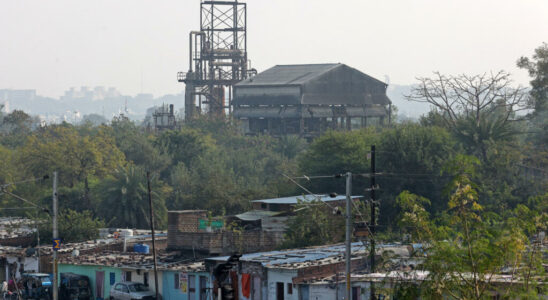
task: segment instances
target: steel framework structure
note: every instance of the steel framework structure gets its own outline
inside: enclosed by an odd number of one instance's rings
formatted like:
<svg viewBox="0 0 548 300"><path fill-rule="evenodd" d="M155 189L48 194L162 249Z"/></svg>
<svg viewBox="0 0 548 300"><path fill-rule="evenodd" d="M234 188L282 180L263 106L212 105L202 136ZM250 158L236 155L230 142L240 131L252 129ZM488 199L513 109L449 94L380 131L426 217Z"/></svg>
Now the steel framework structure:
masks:
<svg viewBox="0 0 548 300"><path fill-rule="evenodd" d="M224 115L226 108L231 112L232 102L232 86L257 71L248 71L247 46L247 21L246 4L236 1L202 1L200 7L200 31L192 31L189 35L189 72L178 72L178 82L185 82L185 118L189 119L205 110L212 115ZM228 100L225 96L226 88L228 92Z"/></svg>

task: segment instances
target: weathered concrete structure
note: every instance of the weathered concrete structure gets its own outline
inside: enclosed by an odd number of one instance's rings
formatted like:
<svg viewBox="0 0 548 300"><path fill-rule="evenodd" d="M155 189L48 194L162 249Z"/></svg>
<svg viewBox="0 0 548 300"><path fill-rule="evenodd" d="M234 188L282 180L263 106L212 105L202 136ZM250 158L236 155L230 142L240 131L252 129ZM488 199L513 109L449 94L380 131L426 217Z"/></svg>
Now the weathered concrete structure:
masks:
<svg viewBox="0 0 548 300"><path fill-rule="evenodd" d="M213 222L207 218L207 212L202 210L186 210L184 211L168 211L168 243L167 248L170 250L193 251L211 255L226 255L234 253L246 253L269 250L274 248L280 244L283 240L283 231L267 231L260 228L232 230L224 226L224 220L220 223L218 227L206 225Z"/></svg>
<svg viewBox="0 0 548 300"><path fill-rule="evenodd" d="M296 134L305 137L313 137L328 129L339 129L350 130L376 124L383 124L390 121L391 100L386 96L387 84L346 65L338 64L277 65L255 76L242 81L234 86L234 116L242 121L246 133L251 134L268 133L273 135Z"/></svg>

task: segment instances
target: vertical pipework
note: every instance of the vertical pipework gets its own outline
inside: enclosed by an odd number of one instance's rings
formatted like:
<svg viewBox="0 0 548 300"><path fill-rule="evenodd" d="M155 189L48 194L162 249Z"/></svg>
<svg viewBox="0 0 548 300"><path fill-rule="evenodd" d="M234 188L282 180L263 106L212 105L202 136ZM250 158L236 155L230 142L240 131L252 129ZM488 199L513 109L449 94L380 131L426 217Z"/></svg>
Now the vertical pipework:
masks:
<svg viewBox="0 0 548 300"><path fill-rule="evenodd" d="M192 38L193 32L190 32L189 37L189 72L192 72L193 70L193 53Z"/></svg>

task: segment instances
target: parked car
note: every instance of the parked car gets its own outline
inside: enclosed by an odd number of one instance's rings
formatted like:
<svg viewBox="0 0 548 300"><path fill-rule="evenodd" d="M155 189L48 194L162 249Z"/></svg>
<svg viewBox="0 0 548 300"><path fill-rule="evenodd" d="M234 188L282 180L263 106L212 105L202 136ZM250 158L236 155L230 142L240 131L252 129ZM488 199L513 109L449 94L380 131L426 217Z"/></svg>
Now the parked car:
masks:
<svg viewBox="0 0 548 300"><path fill-rule="evenodd" d="M86 276L68 272L66 273L60 273L60 285L59 300L92 300L93 297L90 285L90 279Z"/></svg>
<svg viewBox="0 0 548 300"><path fill-rule="evenodd" d="M141 283L131 282L120 282L113 285L110 291L110 299L113 300L155 300L155 292L150 291L148 287Z"/></svg>

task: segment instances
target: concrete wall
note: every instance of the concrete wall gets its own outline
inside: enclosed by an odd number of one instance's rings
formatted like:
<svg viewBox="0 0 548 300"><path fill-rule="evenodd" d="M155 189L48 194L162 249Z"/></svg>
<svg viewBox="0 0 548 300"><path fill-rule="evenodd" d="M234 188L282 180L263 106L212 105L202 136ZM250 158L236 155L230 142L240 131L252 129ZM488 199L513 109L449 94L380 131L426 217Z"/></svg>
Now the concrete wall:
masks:
<svg viewBox="0 0 548 300"><path fill-rule="evenodd" d="M16 265L16 273L15 275L18 280L21 275L21 269L24 273L33 272L38 272L38 261L37 257L7 257L6 259L5 270L2 270L7 278L9 278L9 271L10 265Z"/></svg>
<svg viewBox="0 0 548 300"><path fill-rule="evenodd" d="M172 271L164 271L162 278L162 294L163 300L181 300L179 299L188 300L200 300L199 286L195 287L196 291L194 299L189 299L188 290L190 287L187 281L187 291L183 292L181 288L176 289L175 284L175 275L180 272ZM212 299L209 295L211 290L209 289L212 285L211 283L211 279L208 273L204 272L199 272L197 273L191 272L185 274L192 275L196 276L196 285L199 285L199 280L200 276L207 277L207 283L206 287L208 292L208 297L205 299Z"/></svg>
<svg viewBox="0 0 548 300"><path fill-rule="evenodd" d="M282 270L270 269L267 271L268 281L267 285L268 289L267 291L268 299L276 299L277 283L281 281L284 285L284 300L299 300L298 295L298 290L297 285L293 285L293 278L297 276L297 270ZM292 294L288 294L288 285L292 285Z"/></svg>
<svg viewBox="0 0 548 300"><path fill-rule="evenodd" d="M237 233L229 231L215 232L185 232L169 231L168 248L175 250L191 250L202 251L213 254L228 255L235 252L246 253L271 250L275 248L282 240L283 236L275 232L268 232L256 230L257 231L245 231L242 233Z"/></svg>

